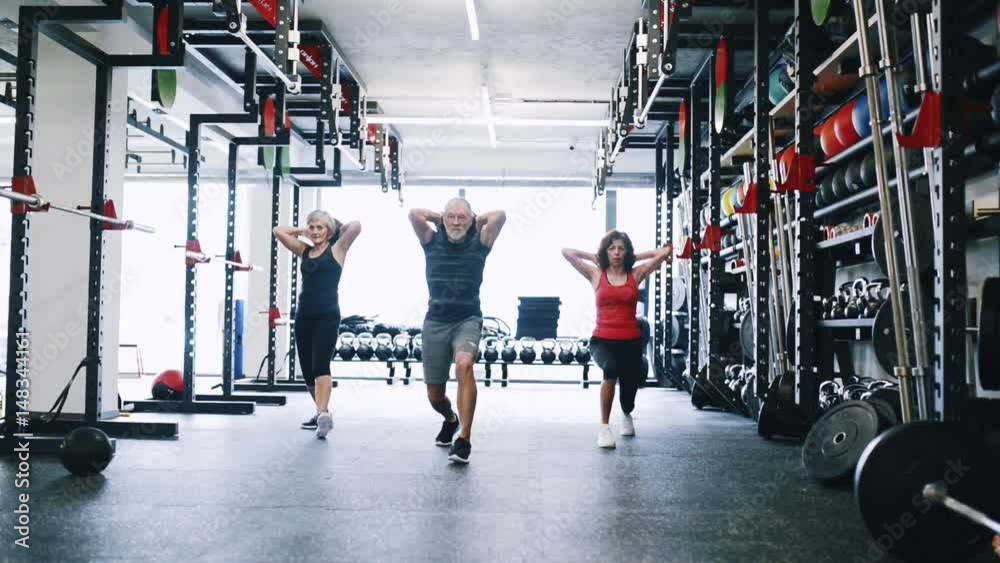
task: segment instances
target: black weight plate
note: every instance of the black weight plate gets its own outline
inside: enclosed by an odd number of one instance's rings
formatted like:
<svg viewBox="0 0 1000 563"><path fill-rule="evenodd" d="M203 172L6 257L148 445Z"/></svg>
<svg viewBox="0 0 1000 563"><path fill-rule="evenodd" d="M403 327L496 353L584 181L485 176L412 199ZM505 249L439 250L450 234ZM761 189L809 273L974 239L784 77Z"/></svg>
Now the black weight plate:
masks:
<svg viewBox="0 0 1000 563"><path fill-rule="evenodd" d="M747 360L754 360L755 338L754 328L755 322L754 315L746 314L743 318L740 324L740 341L743 354Z"/></svg>
<svg viewBox="0 0 1000 563"><path fill-rule="evenodd" d="M934 250L933 231L930 227L929 204L926 198L915 195L912 199L913 203L914 223L911 227L914 234L914 240L920 272L925 274L930 271L933 266L933 254ZM881 219L876 225L871 238L871 246L873 255L882 273L888 275L886 248L884 237L884 223ZM896 217L896 226L894 239L896 243L896 256L899 267L898 272L901 284L906 280L906 263L903 249L902 232L899 223L901 217L897 212Z"/></svg>
<svg viewBox="0 0 1000 563"><path fill-rule="evenodd" d="M902 414L901 395L898 388L893 387L873 390L868 398L873 399L881 400L892 406L895 412L895 418L901 423L903 419Z"/></svg>
<svg viewBox="0 0 1000 563"><path fill-rule="evenodd" d="M680 339L681 335L681 328L679 323L676 317L671 316L670 331L670 336L668 340L669 344L671 348L675 347Z"/></svg>
<svg viewBox="0 0 1000 563"><path fill-rule="evenodd" d="M899 357L897 353L891 300L886 300L881 306L874 320L872 336L872 342L878 363L888 375L895 377L894 368L898 366ZM913 356L913 342L911 329L907 328L907 335L906 340L912 358ZM902 291L901 296L905 298L906 293Z"/></svg>
<svg viewBox="0 0 1000 563"><path fill-rule="evenodd" d="M925 420L898 426L884 433L870 443L863 453L855 475L855 499L873 541L868 544L870 551L877 551L880 561L888 550L905 561L960 562L979 551L988 552L993 533L945 508L933 505L922 496L924 485L934 483L946 484L950 496L992 516L1000 514L1000 487L996 486L997 470L985 456L986 446L963 433L957 426Z"/></svg>
<svg viewBox="0 0 1000 563"><path fill-rule="evenodd" d="M978 347L978 365L979 379L983 388L989 390L1000 390L1000 350L997 345L1000 340L1000 298L1000 278L992 277L984 279L979 298L980 307L979 318Z"/></svg>
<svg viewBox="0 0 1000 563"><path fill-rule="evenodd" d="M866 446L879 434L879 420L877 411L868 403L861 401L849 401L840 404L827 411L813 426L806 438L802 451L802 460L807 473L814 478L822 480L835 480L851 475Z"/></svg>
<svg viewBox="0 0 1000 563"><path fill-rule="evenodd" d="M897 416L896 409L886 401L877 397L869 396L864 400L868 403L876 410L879 421L879 432L884 431L899 424L900 420Z"/></svg>
<svg viewBox="0 0 1000 563"><path fill-rule="evenodd" d="M683 278L675 276L672 280L672 309L675 311L682 311L686 310L686 302L688 295L687 286Z"/></svg>

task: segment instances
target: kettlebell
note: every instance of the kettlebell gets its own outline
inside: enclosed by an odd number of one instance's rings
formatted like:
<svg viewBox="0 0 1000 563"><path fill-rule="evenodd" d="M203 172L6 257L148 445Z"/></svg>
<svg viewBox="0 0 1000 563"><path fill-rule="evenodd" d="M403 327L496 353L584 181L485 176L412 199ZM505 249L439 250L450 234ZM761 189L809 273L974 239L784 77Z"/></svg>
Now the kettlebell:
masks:
<svg viewBox="0 0 1000 563"><path fill-rule="evenodd" d="M878 280L867 283L865 290L866 297L865 302L865 308L863 312L863 318L874 318L882 304L880 290L882 286L882 282L879 280Z"/></svg>
<svg viewBox="0 0 1000 563"><path fill-rule="evenodd" d="M559 344L560 350L558 356L560 363L564 365L570 364L574 361L575 357L573 349L574 345L572 341L568 340L562 340Z"/></svg>
<svg viewBox="0 0 1000 563"><path fill-rule="evenodd" d="M414 336L412 340L413 345L412 354L413 359L418 362L422 361L422 337L419 333L418 335Z"/></svg>
<svg viewBox="0 0 1000 563"><path fill-rule="evenodd" d="M356 353L354 342L356 338L355 334L348 332L343 332L340 337L340 345L338 351L339 356L346 361L352 360Z"/></svg>
<svg viewBox="0 0 1000 563"><path fill-rule="evenodd" d="M577 351L575 357L576 361L581 364L586 364L590 362L591 358L591 354L589 350L589 339L579 339L577 346Z"/></svg>
<svg viewBox="0 0 1000 563"><path fill-rule="evenodd" d="M852 282L845 282L840 286L836 304L833 313L833 319L842 319L846 318L847 312L847 307L852 298Z"/></svg>
<svg viewBox="0 0 1000 563"><path fill-rule="evenodd" d="M486 362L491 363L496 362L499 356L499 352L496 347L497 343L497 338L493 337L485 338L485 349L483 356Z"/></svg>
<svg viewBox="0 0 1000 563"><path fill-rule="evenodd" d="M825 296L822 300L822 319L828 320L832 318L832 311L835 300Z"/></svg>
<svg viewBox="0 0 1000 563"><path fill-rule="evenodd" d="M517 358L517 353L515 349L515 340L512 338L507 338L504 343L504 348L501 352L500 356L504 363L510 363L514 362Z"/></svg>
<svg viewBox="0 0 1000 563"><path fill-rule="evenodd" d="M542 346L541 359L544 364L552 364L556 358L555 348L556 344L555 340L551 339L546 339L542 341Z"/></svg>
<svg viewBox="0 0 1000 563"><path fill-rule="evenodd" d="M853 298L850 300L846 310L846 318L852 319L859 318L863 318L863 312L866 308L865 303L865 289L868 284L868 280L862 277L857 279L852 283Z"/></svg>
<svg viewBox="0 0 1000 563"><path fill-rule="evenodd" d="M535 348L536 340L532 337L523 337L520 341L521 348L519 356L522 363L529 364L533 363L536 357L536 352Z"/></svg>
<svg viewBox="0 0 1000 563"><path fill-rule="evenodd" d="M410 354L409 346L410 342L410 338L408 334L398 334L393 340L394 347L393 352L393 357L397 360L402 361L407 359Z"/></svg>
<svg viewBox="0 0 1000 563"><path fill-rule="evenodd" d="M375 356L380 361L387 361L392 355L392 351L389 345L392 341L392 337L387 333L380 333L375 337L376 345Z"/></svg>
<svg viewBox="0 0 1000 563"><path fill-rule="evenodd" d="M357 355L360 360L367 361L371 359L374 354L374 350L372 347L372 341L374 340L374 336L369 332L365 332L358 335Z"/></svg>

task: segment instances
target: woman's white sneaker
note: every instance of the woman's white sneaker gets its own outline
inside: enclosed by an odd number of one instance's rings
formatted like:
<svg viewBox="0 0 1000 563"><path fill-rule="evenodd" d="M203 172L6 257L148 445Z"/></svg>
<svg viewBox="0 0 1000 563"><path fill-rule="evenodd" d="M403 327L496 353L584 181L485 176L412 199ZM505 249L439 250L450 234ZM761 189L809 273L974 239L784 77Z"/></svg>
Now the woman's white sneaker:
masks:
<svg viewBox="0 0 1000 563"><path fill-rule="evenodd" d="M632 416L629 414L624 414L622 421L622 428L620 432L622 436L635 436L635 430Z"/></svg>
<svg viewBox="0 0 1000 563"><path fill-rule="evenodd" d="M316 437L320 439L325 439L327 435L333 428L333 421L331 413L322 413L317 416L317 422Z"/></svg>
<svg viewBox="0 0 1000 563"><path fill-rule="evenodd" d="M602 425L601 431L599 433L597 441L598 448L615 448L616 444L609 425Z"/></svg>

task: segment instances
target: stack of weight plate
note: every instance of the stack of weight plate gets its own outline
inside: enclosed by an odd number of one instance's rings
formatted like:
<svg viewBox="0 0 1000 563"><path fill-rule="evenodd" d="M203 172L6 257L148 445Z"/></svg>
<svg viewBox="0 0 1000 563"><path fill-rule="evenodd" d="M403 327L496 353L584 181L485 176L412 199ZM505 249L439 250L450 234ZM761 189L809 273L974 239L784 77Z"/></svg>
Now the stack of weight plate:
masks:
<svg viewBox="0 0 1000 563"><path fill-rule="evenodd" d="M556 338L558 329L559 309L562 301L557 297L519 297L518 320L517 324L516 339L525 336L530 336L537 339L546 338Z"/></svg>

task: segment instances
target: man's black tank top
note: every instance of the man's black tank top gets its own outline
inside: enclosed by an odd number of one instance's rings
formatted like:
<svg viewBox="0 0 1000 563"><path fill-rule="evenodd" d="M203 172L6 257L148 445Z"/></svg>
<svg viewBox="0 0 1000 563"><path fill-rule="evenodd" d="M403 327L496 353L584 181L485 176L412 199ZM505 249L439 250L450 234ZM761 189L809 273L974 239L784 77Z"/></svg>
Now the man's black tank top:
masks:
<svg viewBox="0 0 1000 563"><path fill-rule="evenodd" d="M439 228L430 241L423 247L426 258L425 270L429 294L429 308L425 319L434 321L449 322L461 320L469 317L482 316L480 305L480 287L482 283L486 257L492 248L482 244L478 233L473 225L463 241L459 243L450 242L443 227Z"/></svg>

